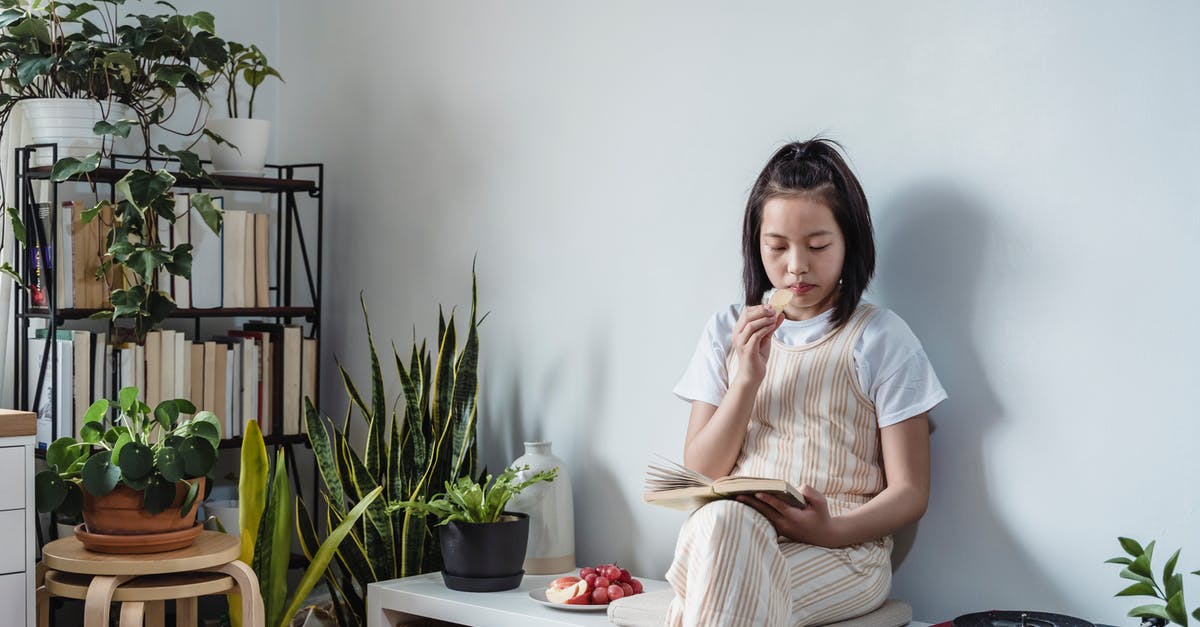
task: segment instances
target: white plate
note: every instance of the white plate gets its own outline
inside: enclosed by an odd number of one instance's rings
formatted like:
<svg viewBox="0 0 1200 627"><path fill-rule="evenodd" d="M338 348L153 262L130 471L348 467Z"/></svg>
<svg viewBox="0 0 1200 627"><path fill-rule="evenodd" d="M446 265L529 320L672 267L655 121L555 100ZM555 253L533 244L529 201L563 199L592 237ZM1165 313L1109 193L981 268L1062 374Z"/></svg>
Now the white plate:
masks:
<svg viewBox="0 0 1200 627"><path fill-rule="evenodd" d="M529 592L529 598L538 603L545 606L560 610L582 612L592 612L607 611L607 605L573 605L551 602L547 600L545 590L536 590Z"/></svg>

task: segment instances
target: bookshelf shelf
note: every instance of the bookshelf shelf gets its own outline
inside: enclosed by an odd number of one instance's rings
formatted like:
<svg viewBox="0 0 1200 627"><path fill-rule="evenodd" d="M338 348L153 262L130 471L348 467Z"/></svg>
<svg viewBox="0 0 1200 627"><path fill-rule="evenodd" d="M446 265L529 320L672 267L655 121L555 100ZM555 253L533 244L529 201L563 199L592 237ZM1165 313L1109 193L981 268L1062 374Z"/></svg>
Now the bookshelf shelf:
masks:
<svg viewBox="0 0 1200 627"><path fill-rule="evenodd" d="M176 187L191 189L239 191L273 193L292 193L303 192L312 194L319 193L320 185L315 181L311 180L274 177L253 177L213 174L207 179L199 179L182 176L175 172L177 179ZM117 182L128 173L130 169L111 167L101 167L86 175L72 177L71 181L87 181L109 184ZM26 177L31 180L50 180L51 166L38 166L29 168ZM283 170L307 166L267 166Z"/></svg>
<svg viewBox="0 0 1200 627"><path fill-rule="evenodd" d="M233 318L242 317L303 318L311 320L319 314L315 307L257 307L251 308L176 309L168 318L175 319ZM61 321L86 319L102 311L101 309L58 309L54 317ZM32 308L28 311L22 312L18 316L32 318L50 318L50 311L45 308Z"/></svg>

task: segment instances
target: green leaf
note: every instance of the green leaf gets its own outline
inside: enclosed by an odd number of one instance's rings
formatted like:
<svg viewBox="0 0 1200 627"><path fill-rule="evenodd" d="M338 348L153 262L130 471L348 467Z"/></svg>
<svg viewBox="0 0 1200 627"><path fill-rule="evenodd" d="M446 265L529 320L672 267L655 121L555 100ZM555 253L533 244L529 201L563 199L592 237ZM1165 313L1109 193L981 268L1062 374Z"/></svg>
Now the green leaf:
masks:
<svg viewBox="0 0 1200 627"><path fill-rule="evenodd" d="M146 300L146 288L140 284L130 288L121 290L113 290L110 296L110 300L114 308L114 315L118 317L135 317L142 311Z"/></svg>
<svg viewBox="0 0 1200 627"><path fill-rule="evenodd" d="M109 401L105 399L99 399L90 405L86 411L83 420L84 424L93 423L102 424L103 420L109 409Z"/></svg>
<svg viewBox="0 0 1200 627"><path fill-rule="evenodd" d="M143 506L150 514L157 514L162 512L169 508L174 501L176 492L176 488L174 483L169 483L155 479L150 481L144 489L143 495Z"/></svg>
<svg viewBox="0 0 1200 627"><path fill-rule="evenodd" d="M185 472L183 462L180 458L176 450L172 448L163 448L158 451L156 457L156 466L163 479L169 482L174 483L183 480Z"/></svg>
<svg viewBox="0 0 1200 627"><path fill-rule="evenodd" d="M134 125L131 120L118 120L111 123L105 120L97 121L93 128L94 135L111 135L123 138L127 138Z"/></svg>
<svg viewBox="0 0 1200 627"><path fill-rule="evenodd" d="M40 77L48 74L53 67L55 59L51 56L45 55L26 55L17 63L17 75L19 84L23 88L28 86Z"/></svg>
<svg viewBox="0 0 1200 627"><path fill-rule="evenodd" d="M1181 591L1169 596L1166 606L1166 611L1171 621L1186 627L1187 623L1187 613L1184 604L1183 592Z"/></svg>
<svg viewBox="0 0 1200 627"><path fill-rule="evenodd" d="M1182 549L1177 549L1173 555L1168 560L1164 566L1162 579L1166 584L1172 578L1181 550ZM1168 597L1172 595L1169 592Z"/></svg>
<svg viewBox="0 0 1200 627"><path fill-rule="evenodd" d="M67 497L67 483L52 468L39 472L35 477L35 505L38 512L49 512L59 507Z"/></svg>
<svg viewBox="0 0 1200 627"><path fill-rule="evenodd" d="M164 144L159 144L158 149L160 153L173 157L179 160L181 173L194 178L199 178L204 176L204 172L201 165L201 161L198 155L188 150L173 150Z"/></svg>
<svg viewBox="0 0 1200 627"><path fill-rule="evenodd" d="M189 425L188 430L190 434L202 438L207 441L215 448L219 447L220 437L220 432L216 426L207 422L194 422Z"/></svg>
<svg viewBox="0 0 1200 627"><path fill-rule="evenodd" d="M139 390L135 387L130 386L121 389L118 393L119 404L122 412L126 413L130 413L134 405L137 401Z"/></svg>
<svg viewBox="0 0 1200 627"><path fill-rule="evenodd" d="M125 477L134 480L145 478L154 470L154 455L149 447L138 442L130 442L123 447L116 463Z"/></svg>
<svg viewBox="0 0 1200 627"><path fill-rule="evenodd" d="M166 400L159 403L154 412L155 417L159 425L165 430L169 430L173 429L179 417L180 413L179 409L174 400Z"/></svg>
<svg viewBox="0 0 1200 627"><path fill-rule="evenodd" d="M26 230L24 225L19 216L17 209L14 207L8 207L6 211L12 224L14 239L23 245L27 244Z"/></svg>
<svg viewBox="0 0 1200 627"><path fill-rule="evenodd" d="M197 408L192 402L186 399L178 398L174 400L180 413L187 414L196 414ZM197 420L198 418L193 418L193 420Z"/></svg>
<svg viewBox="0 0 1200 627"><path fill-rule="evenodd" d="M1116 557L1105 561L1104 563L1111 563L1115 564L1128 565L1132 563L1132 559L1125 557Z"/></svg>
<svg viewBox="0 0 1200 627"><path fill-rule="evenodd" d="M1118 575L1123 578L1154 585L1153 579L1149 577L1137 574L1127 568L1122 570Z"/></svg>
<svg viewBox="0 0 1200 627"><path fill-rule="evenodd" d="M182 503L180 511L180 518L183 518L187 516L196 500L198 493L200 482L198 480L189 482L189 488Z"/></svg>
<svg viewBox="0 0 1200 627"><path fill-rule="evenodd" d="M190 477L205 476L210 472L215 462L216 452L211 444L203 438L193 436L185 438L178 448L178 455L183 461L186 474Z"/></svg>
<svg viewBox="0 0 1200 627"><path fill-rule="evenodd" d="M1122 547L1131 557L1136 558L1144 554L1145 551L1140 543L1130 538L1123 537L1119 537L1118 540Z"/></svg>
<svg viewBox="0 0 1200 627"><path fill-rule="evenodd" d="M110 445L112 446L112 462L120 467L120 454L124 447L133 441L131 433L127 430L120 432L114 429L105 434L105 440L112 438L113 440Z"/></svg>
<svg viewBox="0 0 1200 627"><path fill-rule="evenodd" d="M1128 569L1134 573L1146 577L1153 577L1153 573L1150 566L1150 559L1145 553L1134 559L1134 561L1129 565Z"/></svg>
<svg viewBox="0 0 1200 627"><path fill-rule="evenodd" d="M192 268L193 258L192 253L193 247L189 242L177 245L169 254L171 260L165 263L164 267L173 275L182 277L186 279L190 279L192 272Z"/></svg>
<svg viewBox="0 0 1200 627"><path fill-rule="evenodd" d="M206 225L211 229L214 234L220 234L222 230L223 216L223 210L213 204L210 195L206 193L200 193L190 195L190 205L199 212Z"/></svg>
<svg viewBox="0 0 1200 627"><path fill-rule="evenodd" d="M73 438L65 436L57 439L47 448L45 460L48 466L56 468L61 473L66 473L71 466L79 459L87 456L87 448L77 445Z"/></svg>
<svg viewBox="0 0 1200 627"><path fill-rule="evenodd" d="M55 182L62 182L79 175L91 172L98 168L101 156L98 151L87 156L83 160L73 157L65 157L58 160L52 168L51 177Z"/></svg>
<svg viewBox="0 0 1200 627"><path fill-rule="evenodd" d="M1115 596L1148 596L1157 597L1156 592L1153 586L1144 582L1139 582L1133 584L1114 595Z"/></svg>
<svg viewBox="0 0 1200 627"><path fill-rule="evenodd" d="M100 423L85 423L80 428L80 441L90 444L95 444L101 441L104 431Z"/></svg>
<svg viewBox="0 0 1200 627"><path fill-rule="evenodd" d="M1176 573L1169 578L1164 580L1164 596L1169 599L1177 594L1182 593L1183 587L1182 574Z"/></svg>
<svg viewBox="0 0 1200 627"><path fill-rule="evenodd" d="M73 517L79 516L82 509L83 501L83 494L78 483L74 481L66 481L67 492L66 497L60 505L55 510L62 515Z"/></svg>
<svg viewBox="0 0 1200 627"><path fill-rule="evenodd" d="M271 524L261 529L258 543L264 547L269 546L269 552L265 554L262 565L266 572L259 575L268 625L279 625L287 623L283 618L283 609L287 600L287 570L292 542L293 513L285 460L285 449L280 449L277 453L269 498L268 513L263 519Z"/></svg>
<svg viewBox="0 0 1200 627"><path fill-rule="evenodd" d="M84 488L94 496L105 496L115 488L121 477L121 472L119 468L111 463L111 451L102 451L95 455L91 456L84 465L81 472Z"/></svg>
<svg viewBox="0 0 1200 627"><path fill-rule="evenodd" d="M159 248L138 244L125 260L124 265L139 276L143 284L147 285L151 284L158 272L159 267L170 261L169 255Z"/></svg>
<svg viewBox="0 0 1200 627"><path fill-rule="evenodd" d="M1162 618L1166 620L1171 620L1164 605L1149 604L1136 607L1129 611L1128 616L1133 617L1155 617Z"/></svg>
<svg viewBox="0 0 1200 627"><path fill-rule="evenodd" d="M0 273L8 277L15 282L18 287L22 289L26 288L22 279L9 262L5 261L0 262Z"/></svg>
<svg viewBox="0 0 1200 627"><path fill-rule="evenodd" d="M346 500L341 480L334 460L329 437L325 424L319 417L311 402L306 400L305 407L305 417L307 429L307 437L321 476L332 501L337 504L339 508L344 507Z"/></svg>
<svg viewBox="0 0 1200 627"><path fill-rule="evenodd" d="M150 207L153 200L162 196L174 186L176 179L172 174L164 169L160 169L155 172L151 172L144 170L132 170L116 183L116 191L140 210L143 211Z"/></svg>
<svg viewBox="0 0 1200 627"><path fill-rule="evenodd" d="M240 461L240 473L238 486L239 504L239 523L241 543L241 561L249 565L254 564L255 548L258 531L265 507L268 482L268 463L265 443L257 422L247 421L243 436Z"/></svg>
<svg viewBox="0 0 1200 627"><path fill-rule="evenodd" d="M305 600L329 565L334 553L361 516L375 501L382 491L382 487L378 487L369 493L350 511L340 525L332 531L320 548L302 577L300 582L292 596L292 601L281 615L285 617L296 615Z"/></svg>

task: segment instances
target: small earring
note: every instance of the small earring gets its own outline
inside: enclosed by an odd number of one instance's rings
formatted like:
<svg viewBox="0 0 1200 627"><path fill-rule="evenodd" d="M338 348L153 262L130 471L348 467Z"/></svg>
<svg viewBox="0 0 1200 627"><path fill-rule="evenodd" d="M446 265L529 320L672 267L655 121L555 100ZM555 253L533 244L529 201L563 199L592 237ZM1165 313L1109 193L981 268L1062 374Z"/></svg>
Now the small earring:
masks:
<svg viewBox="0 0 1200 627"><path fill-rule="evenodd" d="M843 285L844 281L842 278L839 278L838 284L839 286Z"/></svg>

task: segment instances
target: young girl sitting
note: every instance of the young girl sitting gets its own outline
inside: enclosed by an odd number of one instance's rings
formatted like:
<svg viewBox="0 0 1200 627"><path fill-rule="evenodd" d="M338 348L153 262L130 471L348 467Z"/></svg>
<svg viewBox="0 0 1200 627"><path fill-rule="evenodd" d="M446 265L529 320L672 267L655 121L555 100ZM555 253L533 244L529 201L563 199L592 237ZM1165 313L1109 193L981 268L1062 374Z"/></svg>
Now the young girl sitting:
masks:
<svg viewBox="0 0 1200 627"><path fill-rule="evenodd" d="M867 200L859 183L831 140L816 139L787 145L773 155L757 179L746 205L743 227L745 301L717 312L707 325L689 367L673 392L692 404L684 452L685 465L711 477L734 475L782 478L801 488L808 507L793 507L769 494L713 502L698 509L683 525L667 578L676 593L668 614L668 625L818 625L866 614L884 603L891 585L891 532L922 517L927 505L930 473L928 411L947 397L916 337L898 315L860 300L874 272L875 250ZM774 290L789 290L792 298L780 314L763 302Z"/></svg>

